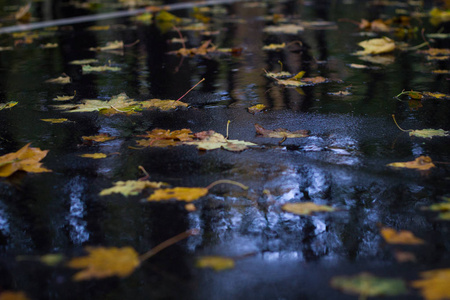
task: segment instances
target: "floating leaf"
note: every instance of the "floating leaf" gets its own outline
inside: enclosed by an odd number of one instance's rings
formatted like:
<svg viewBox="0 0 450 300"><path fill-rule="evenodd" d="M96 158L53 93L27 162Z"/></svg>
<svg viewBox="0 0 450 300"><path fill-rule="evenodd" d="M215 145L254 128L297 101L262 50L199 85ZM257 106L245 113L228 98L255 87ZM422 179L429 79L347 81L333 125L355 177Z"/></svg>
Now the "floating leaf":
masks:
<svg viewBox="0 0 450 300"><path fill-rule="evenodd" d="M436 136L440 136L442 137L450 135L448 134L450 133L441 129L424 129L422 130L411 130L409 133L410 136L415 136L423 138L431 138Z"/></svg>
<svg viewBox="0 0 450 300"><path fill-rule="evenodd" d="M337 92L331 92L327 93L330 95L337 96L347 96L352 95L352 93L348 91L339 91Z"/></svg>
<svg viewBox="0 0 450 300"><path fill-rule="evenodd" d="M411 252L408 252L396 250L394 253L394 256L397 262L401 263L412 262L416 262L417 260L415 254Z"/></svg>
<svg viewBox="0 0 450 300"><path fill-rule="evenodd" d="M52 99L55 101L68 101L74 99L75 95L71 96L58 96L55 98Z"/></svg>
<svg viewBox="0 0 450 300"><path fill-rule="evenodd" d="M3 47L0 46L0 52L3 51L10 51L14 50L14 48L9 46Z"/></svg>
<svg viewBox="0 0 450 300"><path fill-rule="evenodd" d="M38 148L29 147L31 143L29 143L23 147L16 152L11 153L1 156L0 157L0 177L7 177L11 175L17 171L23 171L31 173L51 172L51 170L44 168L40 162L47 154L49 150L42 150Z"/></svg>
<svg viewBox="0 0 450 300"><path fill-rule="evenodd" d="M138 195L141 191L147 188L158 189L168 184L161 182L156 182L137 180L129 180L127 181L121 181L115 182L113 187L106 189L102 190L99 195L101 196L110 195L114 193L119 193L126 197L134 195Z"/></svg>
<svg viewBox="0 0 450 300"><path fill-rule="evenodd" d="M391 228L385 227L381 229L381 234L385 241L390 244L416 245L423 244L425 244L423 240L414 236L412 232L405 230L403 230L397 231Z"/></svg>
<svg viewBox="0 0 450 300"><path fill-rule="evenodd" d="M88 252L88 256L74 258L68 263L68 267L76 269L84 269L74 275L73 279L77 281L93 279L100 279L113 276L125 277L131 274L140 264L139 255L133 248L129 247L118 248L114 247L107 248L103 247L85 247L86 251Z"/></svg>
<svg viewBox="0 0 450 300"><path fill-rule="evenodd" d="M201 46L197 48L182 48L175 51L168 52L168 54L174 54L182 56L206 55L210 53L215 52L217 51L217 47L212 45L210 40L203 42Z"/></svg>
<svg viewBox="0 0 450 300"><path fill-rule="evenodd" d="M221 271L234 268L235 264L233 259L225 257L215 256L204 256L199 258L198 258L196 262L196 267L201 268L211 268L215 271Z"/></svg>
<svg viewBox="0 0 450 300"><path fill-rule="evenodd" d="M300 203L287 203L282 206L282 209L288 212L293 213L299 215L310 215L316 212L330 212L335 211L335 208L325 205L318 205L312 202L302 202Z"/></svg>
<svg viewBox="0 0 450 300"><path fill-rule="evenodd" d="M47 80L45 82L49 83L62 84L66 84L71 82L71 78L68 75L64 74L60 76L60 77Z"/></svg>
<svg viewBox="0 0 450 300"><path fill-rule="evenodd" d="M123 41L119 41L115 40L117 41L107 42L105 46L101 47L92 47L88 49L91 51L107 51L116 50L120 50L124 48L124 44Z"/></svg>
<svg viewBox="0 0 450 300"><path fill-rule="evenodd" d="M304 30L304 27L299 25L293 24L282 24L284 25L274 26L268 26L263 29L263 33L264 32L272 34L294 34L294 35Z"/></svg>
<svg viewBox="0 0 450 300"><path fill-rule="evenodd" d="M46 49L57 48L58 46L58 44L56 43L48 43L46 44L41 44L40 47L44 49Z"/></svg>
<svg viewBox="0 0 450 300"><path fill-rule="evenodd" d="M267 108L267 106L263 104L258 104L247 108L248 112L253 113L251 114L255 114L261 112Z"/></svg>
<svg viewBox="0 0 450 300"><path fill-rule="evenodd" d="M49 122L50 123L57 124L62 123L68 121L68 119L64 118L53 118L48 119L41 119L41 121Z"/></svg>
<svg viewBox="0 0 450 300"><path fill-rule="evenodd" d="M104 153L90 153L86 154L78 155L81 157L86 158L99 159L106 158L108 155Z"/></svg>
<svg viewBox="0 0 450 300"><path fill-rule="evenodd" d="M396 47L395 42L391 39L387 37L382 37L384 38L377 38L364 41L360 42L358 45L365 49L365 50L356 52L355 55L360 55L358 56L367 55L373 55L387 53L394 51Z"/></svg>
<svg viewBox="0 0 450 300"><path fill-rule="evenodd" d="M369 273L364 272L354 276L341 276L333 277L331 281L331 286L334 288L339 289L346 293L360 295L363 300L365 297L386 296L395 296L405 294L407 293L407 288L405 282L400 279L390 279L377 277Z"/></svg>
<svg viewBox="0 0 450 300"><path fill-rule="evenodd" d="M99 66L83 65L82 68L82 72L84 73L101 72L105 72L109 71L114 72L120 71L122 69L119 67L114 67L107 65Z"/></svg>
<svg viewBox="0 0 450 300"><path fill-rule="evenodd" d="M271 72L267 72L266 71L265 76L268 77L276 79L279 79L291 77L293 76L292 74L288 72L283 71L281 72L276 72L278 73Z"/></svg>
<svg viewBox="0 0 450 300"><path fill-rule="evenodd" d="M93 136L82 136L82 138L85 142L86 141L104 142L116 139L118 137L112 136L108 135L110 134L105 133L101 133L101 134Z"/></svg>
<svg viewBox="0 0 450 300"><path fill-rule="evenodd" d="M171 100L149 99L151 100L143 101L139 102L139 103L142 107L143 108L155 108L159 109L163 111L166 111L180 107L188 107L188 104L181 101Z"/></svg>
<svg viewBox="0 0 450 300"><path fill-rule="evenodd" d="M0 104L0 110L7 109L11 108L18 104L19 103L15 101L11 101L6 103Z"/></svg>
<svg viewBox="0 0 450 300"><path fill-rule="evenodd" d="M99 61L96 59L84 59L82 60L76 60L69 62L69 64L78 65L86 65L96 63Z"/></svg>
<svg viewBox="0 0 450 300"><path fill-rule="evenodd" d="M308 130L300 130L294 131L292 132L286 129L280 128L273 130L264 129L261 125L257 124L255 124L255 128L258 135L260 135L264 137L275 138L298 138L307 137L309 132Z"/></svg>
<svg viewBox="0 0 450 300"><path fill-rule="evenodd" d="M447 202L437 203L433 204L428 207L427 207L423 209L428 209L428 210L440 212L438 216L438 219L443 220L450 220L450 202L448 199L444 198L446 201Z"/></svg>
<svg viewBox="0 0 450 300"><path fill-rule="evenodd" d="M47 255L39 256L19 256L15 259L18 261L29 260L34 261L38 261L46 265L51 266L55 266L61 263L65 258L63 254L45 254ZM0 296L0 300L2 299Z"/></svg>
<svg viewBox="0 0 450 300"><path fill-rule="evenodd" d="M188 187L174 187L176 188L158 189L147 199L150 201L161 201L173 199L189 202L196 200L204 196L208 193L208 188L200 188L194 187L192 188Z"/></svg>
<svg viewBox="0 0 450 300"><path fill-rule="evenodd" d="M437 269L419 273L422 278L423 279L412 281L411 286L417 289L420 289L421 295L427 300L441 300L450 299L450 285L448 284L450 281L450 269Z"/></svg>
<svg viewBox="0 0 450 300"><path fill-rule="evenodd" d="M179 145L183 142L191 141L193 138L192 130L188 129L184 129L172 131L168 130L160 129L155 129L146 134L141 136L149 139L140 140L136 141L139 146L150 147L163 147Z"/></svg>
<svg viewBox="0 0 450 300"><path fill-rule="evenodd" d="M279 79L275 82L277 82L277 84L282 85L289 87L298 87L304 85L306 85L306 83L302 82L301 79L304 76L305 72L303 71L301 71L294 76L290 78L284 79Z"/></svg>
<svg viewBox="0 0 450 300"><path fill-rule="evenodd" d="M286 47L286 43L281 43L283 44L271 44L263 46L262 50L271 51L278 51L284 49Z"/></svg>
<svg viewBox="0 0 450 300"><path fill-rule="evenodd" d="M135 110L140 109L139 103L129 98L125 93L121 93L121 94L114 96L108 101L93 99L83 100L81 104L68 104L54 105L53 107L60 110L64 110L67 112L89 112L96 111L105 110L113 108L121 112L131 111Z"/></svg>
<svg viewBox="0 0 450 300"><path fill-rule="evenodd" d="M211 150L223 148L223 149L237 152L242 151L248 148L248 146L256 146L256 144L249 142L237 140L229 140L225 138L222 134L209 130L211 131L205 131L194 134L194 136L199 140L195 141L184 142L184 144L191 145L196 145L199 150Z"/></svg>
<svg viewBox="0 0 450 300"><path fill-rule="evenodd" d="M0 294L0 300L28 300L31 298L28 298L24 292L18 291L14 291L3 290Z"/></svg>
<svg viewBox="0 0 450 300"><path fill-rule="evenodd" d="M399 168L405 168L421 170L428 170L434 167L436 166L432 163L432 162L431 158L427 156L420 156L413 161L403 162L396 162L388 164L387 165L387 166Z"/></svg>

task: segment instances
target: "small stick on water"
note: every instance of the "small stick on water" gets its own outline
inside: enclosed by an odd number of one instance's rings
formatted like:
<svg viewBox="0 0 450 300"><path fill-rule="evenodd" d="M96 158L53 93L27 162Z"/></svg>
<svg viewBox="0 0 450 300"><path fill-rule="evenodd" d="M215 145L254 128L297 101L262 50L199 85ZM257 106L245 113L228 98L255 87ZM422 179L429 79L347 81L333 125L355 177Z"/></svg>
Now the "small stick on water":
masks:
<svg viewBox="0 0 450 300"><path fill-rule="evenodd" d="M204 78L203 78L198 82L184 94L181 97L174 101L174 103L180 100L184 97L192 90L202 82L206 79Z"/></svg>
<svg viewBox="0 0 450 300"><path fill-rule="evenodd" d="M199 231L198 229L191 229L175 236L161 243L139 257L139 259L141 263L146 260L150 258L159 252L172 245L192 235L196 235L200 232Z"/></svg>
<svg viewBox="0 0 450 300"><path fill-rule="evenodd" d="M143 181L147 180L150 176L148 172L147 172L143 166L138 166L138 169L142 171L145 175L144 177L140 178L139 177L139 181Z"/></svg>
<svg viewBox="0 0 450 300"><path fill-rule="evenodd" d="M230 184L238 186L247 191L248 187L238 182L232 180L222 179L223 180L218 180L212 183L205 188L208 189L208 190L215 186L219 184Z"/></svg>
<svg viewBox="0 0 450 300"><path fill-rule="evenodd" d="M397 122L395 118L395 114L392 114L392 119L393 117L394 122L399 129L404 132L409 132L412 130L405 130L400 127Z"/></svg>
<svg viewBox="0 0 450 300"><path fill-rule="evenodd" d="M226 139L228 139L229 135L229 126L231 122L229 119L227 122L226 135Z"/></svg>

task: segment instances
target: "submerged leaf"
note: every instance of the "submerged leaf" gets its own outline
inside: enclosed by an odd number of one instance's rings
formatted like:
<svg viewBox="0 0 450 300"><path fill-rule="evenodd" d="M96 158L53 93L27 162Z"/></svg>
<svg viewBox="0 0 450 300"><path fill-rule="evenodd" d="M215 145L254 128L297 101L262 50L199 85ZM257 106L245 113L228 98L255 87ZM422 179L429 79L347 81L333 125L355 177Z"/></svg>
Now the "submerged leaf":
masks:
<svg viewBox="0 0 450 300"><path fill-rule="evenodd" d="M423 240L414 236L412 232L404 230L397 231L391 228L385 227L381 229L381 234L385 241L390 244L416 245L423 244L425 244Z"/></svg>
<svg viewBox="0 0 450 300"><path fill-rule="evenodd" d="M396 47L395 42L391 39L387 37L382 37L384 38L377 38L364 41L360 42L358 45L365 49L365 50L356 52L355 55L375 55L379 54L388 53L394 51Z"/></svg>
<svg viewBox="0 0 450 300"><path fill-rule="evenodd" d="M50 123L57 124L61 123L66 122L69 120L65 118L51 118L49 119L41 119L41 121L49 122Z"/></svg>
<svg viewBox="0 0 450 300"><path fill-rule="evenodd" d="M324 205L318 205L312 202L303 202L299 203L287 203L282 206L282 210L299 215L310 215L316 212L331 212L336 210L336 209L330 206Z"/></svg>
<svg viewBox="0 0 450 300"><path fill-rule="evenodd" d="M334 288L339 289L346 293L359 295L362 297L373 296L371 297L380 296L395 296L405 294L408 292L404 281L400 279L390 279L377 277L369 273L364 272L354 276L341 276L333 277L331 281L331 286Z"/></svg>
<svg viewBox="0 0 450 300"><path fill-rule="evenodd" d="M264 137L275 138L298 138L307 137L309 132L308 130L300 130L294 131L292 132L286 129L280 128L273 130L264 129L261 125L257 124L254 124L255 128L258 135L260 135Z"/></svg>
<svg viewBox="0 0 450 300"><path fill-rule="evenodd" d="M84 269L74 275L73 279L77 281L93 279L100 279L113 276L125 277L131 274L140 264L139 255L133 248L129 247L118 248L114 247L107 248L103 247L86 247L86 251L88 252L88 256L74 258L68 263L68 267L76 269Z"/></svg>
<svg viewBox="0 0 450 300"><path fill-rule="evenodd" d="M114 193L119 193L126 197L134 195L138 195L141 191L147 188L157 189L168 184L161 182L156 182L137 180L129 180L127 181L121 181L115 182L113 187L106 189L102 190L99 195L101 196L110 195Z"/></svg>
<svg viewBox="0 0 450 300"><path fill-rule="evenodd" d="M80 155L80 157L87 158L97 159L106 158L108 155L104 153L87 153L89 154L84 154Z"/></svg>
<svg viewBox="0 0 450 300"><path fill-rule="evenodd" d="M432 163L432 162L431 158L427 156L420 156L413 161L403 162L396 162L388 164L386 165L388 166L398 168L405 168L421 170L428 170L436 166Z"/></svg>
<svg viewBox="0 0 450 300"><path fill-rule="evenodd" d="M198 258L196 262L196 267L201 268L211 268L215 271L221 271L234 268L235 263L233 259L225 257L215 256L204 256L199 258Z"/></svg>
<svg viewBox="0 0 450 300"><path fill-rule="evenodd" d="M427 300L441 300L450 299L450 284L449 286L450 278L450 269L438 269L430 271L422 272L421 271L420 275L423 279L412 281L411 286L417 289L420 289L421 295Z"/></svg>
<svg viewBox="0 0 450 300"><path fill-rule="evenodd" d="M17 171L23 171L32 173L51 172L51 170L44 168L40 162L47 154L49 150L42 150L38 148L29 147L30 143L20 149L16 152L11 153L1 156L0 157L0 177L8 177Z"/></svg>
<svg viewBox="0 0 450 300"><path fill-rule="evenodd" d="M122 69L119 67L114 67L107 65L99 66L83 65L82 67L82 71L83 73L100 72L104 72L108 71L115 72L119 71Z"/></svg>
<svg viewBox="0 0 450 300"><path fill-rule="evenodd" d="M174 187L176 188L159 189L154 192L148 199L148 201L161 201L174 199L189 202L194 201L204 196L208 193L208 189L206 188Z"/></svg>

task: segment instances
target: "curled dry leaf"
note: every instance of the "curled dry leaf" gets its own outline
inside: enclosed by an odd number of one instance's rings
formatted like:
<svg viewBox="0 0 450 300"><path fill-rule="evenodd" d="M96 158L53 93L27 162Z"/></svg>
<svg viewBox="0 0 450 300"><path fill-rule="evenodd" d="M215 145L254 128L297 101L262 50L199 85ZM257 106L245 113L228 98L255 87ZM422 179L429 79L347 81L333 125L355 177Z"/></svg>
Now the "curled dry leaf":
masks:
<svg viewBox="0 0 450 300"><path fill-rule="evenodd" d="M280 128L273 130L264 129L261 125L257 124L254 124L255 128L258 135L260 135L264 137L275 138L298 138L307 137L309 132L308 130L302 130L292 131L292 132L286 129Z"/></svg>
<svg viewBox="0 0 450 300"><path fill-rule="evenodd" d="M421 170L428 170L434 167L435 167L430 157L426 156L420 156L413 161L403 162L396 162L388 164L386 165L388 166L398 168L405 168Z"/></svg>
<svg viewBox="0 0 450 300"><path fill-rule="evenodd" d="M160 189L156 190L148 199L148 201L161 201L174 199L177 200L189 202L194 201L204 196L208 193L208 188L202 188L192 187L194 188L186 187L174 187L176 188Z"/></svg>
<svg viewBox="0 0 450 300"><path fill-rule="evenodd" d="M403 230L397 231L391 228L385 227L381 229L381 234L385 241L390 244L416 245L424 244L425 242L421 239L414 236L412 232L405 230Z"/></svg>
<svg viewBox="0 0 450 300"><path fill-rule="evenodd" d="M147 188L158 189L168 184L167 183L161 182L156 182L136 180L129 180L127 181L121 181L115 182L113 187L102 190L99 195L102 196L110 195L114 193L119 193L126 197L134 195L138 195L141 191Z"/></svg>
<svg viewBox="0 0 450 300"><path fill-rule="evenodd" d="M422 272L421 271L420 275L423 279L412 281L411 286L415 288L420 290L421 295L427 300L441 300L450 299L450 285L448 284L450 281L450 269L438 269L430 271Z"/></svg>
<svg viewBox="0 0 450 300"><path fill-rule="evenodd" d="M376 296L395 296L405 294L408 292L404 281L400 279L390 279L377 277L369 273L364 272L357 275L351 276L341 276L333 277L331 281L331 286L334 288L339 289L346 293L360 295L362 300L369 296L375 297Z"/></svg>
<svg viewBox="0 0 450 300"><path fill-rule="evenodd" d="M365 49L363 51L359 51L354 54L359 56L366 55L375 55L379 54L388 53L394 51L396 47L395 42L391 39L387 37L382 37L384 38L377 38L363 41L358 44L360 46Z"/></svg>
<svg viewBox="0 0 450 300"><path fill-rule="evenodd" d="M0 157L0 177L8 177L17 171L23 171L32 173L51 172L51 170L44 168L40 162L47 154L49 150L42 150L38 148L30 147L30 143L20 149L16 152L11 153L1 156Z"/></svg>
<svg viewBox="0 0 450 300"><path fill-rule="evenodd" d="M118 248L114 247L107 248L103 247L86 247L86 251L88 252L88 256L74 258L68 262L68 267L76 269L84 269L74 275L73 279L77 281L93 279L100 279L113 276L125 277L131 274L140 264L139 255L133 248L129 247Z"/></svg>
<svg viewBox="0 0 450 300"><path fill-rule="evenodd" d="M205 256L198 258L196 262L196 267L201 268L211 268L215 271L221 271L234 268L235 264L234 260L231 258L224 257L218 256Z"/></svg>
<svg viewBox="0 0 450 300"><path fill-rule="evenodd" d="M294 214L301 215L310 215L316 212L331 212L336 210L336 209L330 206L324 205L318 205L312 202L302 202L300 203L287 203L282 206L283 210Z"/></svg>

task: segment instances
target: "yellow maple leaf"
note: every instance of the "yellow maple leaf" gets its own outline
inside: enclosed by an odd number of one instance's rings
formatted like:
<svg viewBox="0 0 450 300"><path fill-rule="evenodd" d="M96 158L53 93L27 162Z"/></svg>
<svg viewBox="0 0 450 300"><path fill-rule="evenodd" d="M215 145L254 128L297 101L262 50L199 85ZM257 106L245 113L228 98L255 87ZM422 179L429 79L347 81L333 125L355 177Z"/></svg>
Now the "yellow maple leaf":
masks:
<svg viewBox="0 0 450 300"><path fill-rule="evenodd" d="M233 259L225 257L217 256L205 256L198 258L196 262L196 267L201 268L211 268L216 271L220 271L228 269L234 268L235 264Z"/></svg>
<svg viewBox="0 0 450 300"><path fill-rule="evenodd" d="M85 154L79 155L80 157L96 159L106 158L107 156L107 154L103 153L89 153Z"/></svg>
<svg viewBox="0 0 450 300"><path fill-rule="evenodd" d="M154 192L148 199L150 201L161 201L173 199L189 202L196 200L204 196L208 193L208 189L204 188L192 187L194 188L186 187L174 187L176 188L159 189Z"/></svg>
<svg viewBox="0 0 450 300"><path fill-rule="evenodd" d="M129 247L118 248L114 247L107 248L103 247L86 247L86 251L88 252L88 256L74 258L68 262L68 267L76 269L84 269L74 275L73 279L77 281L93 279L99 279L114 276L125 277L131 274L140 264L139 255L133 248Z"/></svg>
<svg viewBox="0 0 450 300"><path fill-rule="evenodd" d="M396 162L388 164L386 165L388 166L398 168L404 168L415 169L425 171L423 170L428 170L436 166L432 163L432 162L431 158L427 156L420 156L413 161L403 162Z"/></svg>
<svg viewBox="0 0 450 300"><path fill-rule="evenodd" d="M29 147L31 143L29 143L23 147L16 152L11 153L4 155L0 157L0 177L7 177L11 175L15 172L19 170L32 173L51 172L51 170L44 168L40 162L47 154L49 150L42 150L38 148Z"/></svg>
<svg viewBox="0 0 450 300"><path fill-rule="evenodd" d="M314 213L315 212L328 212L335 211L335 208L325 205L318 205L312 202L303 202L299 203L287 203L282 206L282 209L288 212L293 213L299 215L310 215Z"/></svg>
<svg viewBox="0 0 450 300"><path fill-rule="evenodd" d="M441 300L450 299L450 284L449 286L450 278L450 269L438 269L430 271L422 272L421 271L420 275L423 279L413 281L411 284L414 288L420 289L423 297L427 300Z"/></svg>
<svg viewBox="0 0 450 300"><path fill-rule="evenodd" d="M99 195L102 196L109 195L115 193L120 193L125 196L136 195L140 193L143 190L147 188L152 188L154 189L161 188L161 186L167 185L167 183L161 182L155 182L139 180L129 180L127 181L121 181L115 182L113 187L106 189L102 190Z"/></svg>
<svg viewBox="0 0 450 300"><path fill-rule="evenodd" d="M391 228L385 227L381 229L381 234L385 241L390 244L416 245L423 244L425 244L423 240L414 236L412 232L405 230L403 230L397 231Z"/></svg>

